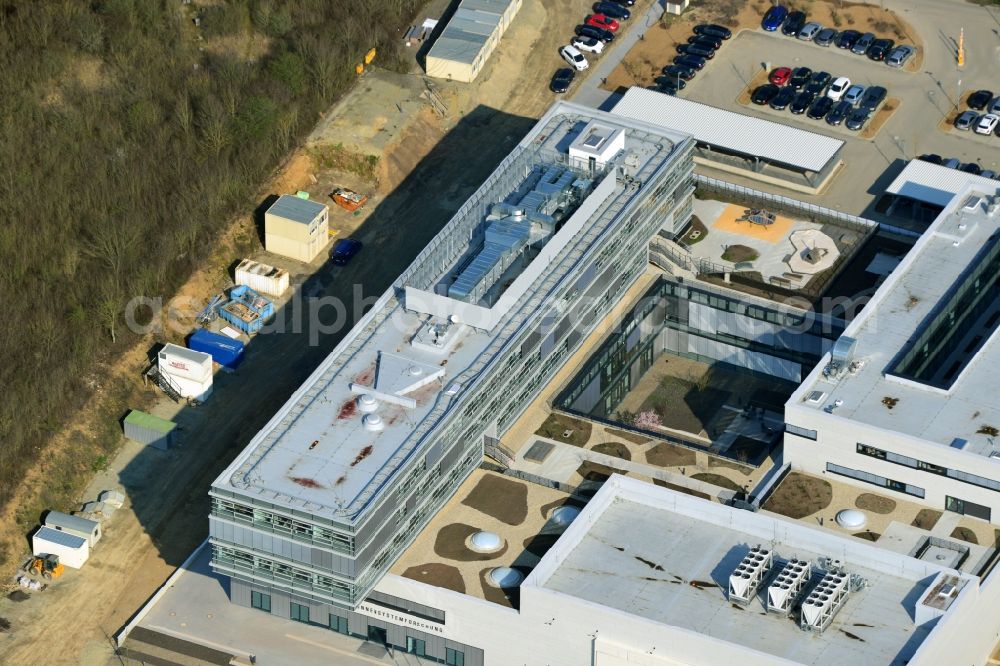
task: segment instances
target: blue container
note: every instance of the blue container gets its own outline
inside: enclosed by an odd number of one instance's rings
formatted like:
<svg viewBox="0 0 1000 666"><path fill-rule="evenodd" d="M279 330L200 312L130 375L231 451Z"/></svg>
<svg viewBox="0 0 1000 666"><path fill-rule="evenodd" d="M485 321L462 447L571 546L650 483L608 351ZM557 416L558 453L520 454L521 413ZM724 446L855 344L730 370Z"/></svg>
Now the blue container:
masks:
<svg viewBox="0 0 1000 666"><path fill-rule="evenodd" d="M228 368L235 368L243 361L244 345L241 341L231 339L225 336L211 332L206 329L198 329L189 337L187 345L189 349L210 354L214 362Z"/></svg>
<svg viewBox="0 0 1000 666"><path fill-rule="evenodd" d="M230 290L230 300L218 309L219 316L238 329L249 334L253 334L261 330L266 322L274 316L274 306L272 302L255 291L244 285L239 285Z"/></svg>

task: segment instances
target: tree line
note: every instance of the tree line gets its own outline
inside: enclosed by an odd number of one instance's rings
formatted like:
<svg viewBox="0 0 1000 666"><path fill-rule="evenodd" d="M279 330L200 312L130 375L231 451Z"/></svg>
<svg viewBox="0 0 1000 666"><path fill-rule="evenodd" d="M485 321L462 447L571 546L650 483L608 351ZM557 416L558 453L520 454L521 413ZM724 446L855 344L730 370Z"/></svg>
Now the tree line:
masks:
<svg viewBox="0 0 1000 666"><path fill-rule="evenodd" d="M201 6L176 0L50 0L0 0L0 128L0 306L0 505L9 501L24 470L38 458L49 435L59 430L99 383L100 369L136 340L123 325L124 304L133 296L171 294L208 254L211 242L235 214L253 209L261 184L327 107L356 80L355 65L369 48L378 48L381 67L407 67L398 51L399 35L422 4L421 0L233 0ZM265 47L251 57L234 46L252 39Z"/></svg>

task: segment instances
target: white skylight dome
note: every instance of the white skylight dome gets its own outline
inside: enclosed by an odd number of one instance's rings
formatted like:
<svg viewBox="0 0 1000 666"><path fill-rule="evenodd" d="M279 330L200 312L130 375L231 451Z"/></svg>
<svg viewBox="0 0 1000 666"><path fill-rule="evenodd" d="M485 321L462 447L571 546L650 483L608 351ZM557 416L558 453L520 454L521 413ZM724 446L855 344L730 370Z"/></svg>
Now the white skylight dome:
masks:
<svg viewBox="0 0 1000 666"><path fill-rule="evenodd" d="M518 570L508 567L498 567L491 570L489 577L489 582L497 587L504 588L510 588L519 586L524 579L524 575Z"/></svg>
<svg viewBox="0 0 1000 666"><path fill-rule="evenodd" d="M867 519L864 513L856 509L845 509L840 511L836 515L836 521L839 526L846 529L863 529L867 523Z"/></svg>
<svg viewBox="0 0 1000 666"><path fill-rule="evenodd" d="M470 549L476 552L483 553L490 553L498 551L502 549L504 545L503 539L495 533L487 531L479 531L470 536L467 544Z"/></svg>

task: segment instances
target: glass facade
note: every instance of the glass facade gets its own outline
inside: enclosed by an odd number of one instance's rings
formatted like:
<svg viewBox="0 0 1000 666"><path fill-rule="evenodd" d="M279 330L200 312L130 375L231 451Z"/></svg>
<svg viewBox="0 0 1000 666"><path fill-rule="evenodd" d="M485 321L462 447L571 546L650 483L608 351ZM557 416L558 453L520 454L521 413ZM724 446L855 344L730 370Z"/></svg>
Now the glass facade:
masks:
<svg viewBox="0 0 1000 666"><path fill-rule="evenodd" d="M1000 492L1000 482L989 478L929 463L907 456L891 452L864 444L858 443L856 449L857 453L907 467L947 477L965 483L994 491Z"/></svg>
<svg viewBox="0 0 1000 666"><path fill-rule="evenodd" d="M828 472L851 478L868 483L894 491L911 495L923 499L925 496L925 489L920 487L915 486L860 470L856 470L831 463L827 463L826 468Z"/></svg>

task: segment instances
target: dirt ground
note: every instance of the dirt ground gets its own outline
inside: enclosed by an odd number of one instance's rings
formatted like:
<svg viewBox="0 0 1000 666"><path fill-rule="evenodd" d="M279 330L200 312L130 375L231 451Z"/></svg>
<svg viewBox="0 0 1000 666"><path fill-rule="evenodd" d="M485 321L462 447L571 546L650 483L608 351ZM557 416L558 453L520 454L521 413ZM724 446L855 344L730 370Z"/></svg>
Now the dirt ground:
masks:
<svg viewBox="0 0 1000 666"><path fill-rule="evenodd" d="M765 0L754 0L747 2L732 0L710 0L695 6L682 16L668 18L647 32L609 77L603 87L610 90L633 86L649 86L676 54L676 46L687 41L693 26L701 22L713 22L725 25L735 33L743 29L757 29L764 14L772 3ZM783 3L791 9L801 9L808 13L808 20L841 30L854 29L890 38L917 46L917 54L907 63L906 70L918 71L923 59L923 48L919 36L906 21L890 10L884 10L876 4L810 0Z"/></svg>
<svg viewBox="0 0 1000 666"><path fill-rule="evenodd" d="M363 284L365 295L379 294L446 222L455 209L494 168L554 100L546 84L560 61L557 51L589 4L580 0L525 4L478 82L473 84L435 83L448 111L440 117L418 93L426 87L419 71L406 78L372 69L358 88L322 118L312 139L379 152L375 179L366 181L353 172L321 171L305 147L293 153L249 207L256 207L273 193L304 190L321 199L337 184L362 189L372 197L360 216L331 208L331 227L364 239L366 253L379 261L360 260L334 274L319 262L302 270L308 288L352 302L351 284ZM238 372L239 390L217 391L182 437L190 445L164 456L126 445L110 464L106 477L125 486L130 502L110 520L104 537L84 569L67 573L55 586L20 603L0 597L0 617L10 621L10 631L0 633L0 659L5 664L115 664L110 639L207 535L208 489L210 483L338 342L342 334L322 336L318 345L309 346L306 332L257 337L248 349L248 360ZM248 211L220 235L217 255L182 288L181 293L203 301L228 284L227 268L254 246L262 259L253 216ZM26 552L28 544L15 519L16 507L33 505L44 484L46 465L59 465L70 450L70 429L53 435L44 460L32 472L0 518L0 536L14 554ZM147 338L103 377L108 382L136 382L154 337ZM83 433L108 408L103 394L95 393L93 403L67 421ZM72 630L61 632L59 641L51 641L52 618L72 618ZM122 413L136 404L111 404ZM9 575L20 561L6 563Z"/></svg>
<svg viewBox="0 0 1000 666"><path fill-rule="evenodd" d="M833 495L833 490L831 484L825 480L792 471L774 491L764 504L763 509L784 515L796 519L808 516L829 506Z"/></svg>

